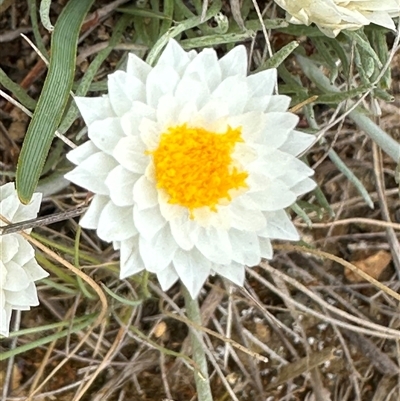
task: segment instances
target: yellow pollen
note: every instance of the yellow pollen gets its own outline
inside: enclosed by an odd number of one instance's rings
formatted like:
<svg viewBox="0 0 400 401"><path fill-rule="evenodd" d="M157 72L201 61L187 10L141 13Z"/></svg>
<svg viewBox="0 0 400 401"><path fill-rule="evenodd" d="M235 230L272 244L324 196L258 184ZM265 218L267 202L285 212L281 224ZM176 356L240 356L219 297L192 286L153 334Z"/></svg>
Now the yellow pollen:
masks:
<svg viewBox="0 0 400 401"><path fill-rule="evenodd" d="M231 158L237 142L243 142L241 135L241 128L234 128L228 127L225 133L214 133L201 128L192 128L185 125L170 127L167 132L161 134L159 146L156 150L147 153L152 154L154 162L157 187L166 191L169 196L169 203L183 206L189 208L191 216L194 209L207 206L213 211L217 211L216 207L221 200L231 200L229 192L233 189L247 186L245 181L248 176L247 172L242 170L240 165Z"/></svg>

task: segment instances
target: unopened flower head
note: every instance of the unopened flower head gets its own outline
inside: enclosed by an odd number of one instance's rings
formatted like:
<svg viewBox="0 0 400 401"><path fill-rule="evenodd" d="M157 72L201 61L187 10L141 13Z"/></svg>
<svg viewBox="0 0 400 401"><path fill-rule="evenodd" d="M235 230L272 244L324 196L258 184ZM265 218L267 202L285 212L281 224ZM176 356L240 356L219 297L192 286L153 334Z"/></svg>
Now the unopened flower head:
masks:
<svg viewBox="0 0 400 401"><path fill-rule="evenodd" d="M114 244L121 254L121 279L145 269L156 274L164 291L180 279L195 298L210 273L217 273L240 285L244 282L244 265L256 266L262 258L272 258L271 239L299 240L298 234L284 209L294 203L297 197L313 189L316 184L309 178L314 172L295 157L313 143L313 137L294 130L299 118L286 111L291 100L286 96L273 94L277 81L276 70L267 70L247 77L247 55L245 47L239 45L218 61L215 50L206 49L199 53L184 51L176 41L170 40L154 69L130 53L126 71L118 71L108 77L108 95L96 98L75 98L88 128L89 141L69 153L68 158L77 166L65 177L95 194L88 211L81 221L82 227L96 229L99 237Z"/></svg>
<svg viewBox="0 0 400 401"><path fill-rule="evenodd" d="M34 282L49 275L38 264L35 259L34 250L27 240L21 235L16 233L0 236L0 334L4 336L8 336L12 310L29 310L31 306L36 306L39 304L36 287ZM35 218L39 209L42 195L38 193L34 194L31 201L28 205L23 205L19 200L13 182L0 186L0 212L9 222L14 223ZM7 224L0 220L0 227Z"/></svg>
<svg viewBox="0 0 400 401"><path fill-rule="evenodd" d="M366 25L373 23L394 30L396 29L395 25L392 18L399 17L400 11L400 0L305 0L301 1L295 0L275 0L275 2L287 12L287 18L290 23L308 25L315 23L321 31L330 37L334 37L342 30L356 30Z"/></svg>

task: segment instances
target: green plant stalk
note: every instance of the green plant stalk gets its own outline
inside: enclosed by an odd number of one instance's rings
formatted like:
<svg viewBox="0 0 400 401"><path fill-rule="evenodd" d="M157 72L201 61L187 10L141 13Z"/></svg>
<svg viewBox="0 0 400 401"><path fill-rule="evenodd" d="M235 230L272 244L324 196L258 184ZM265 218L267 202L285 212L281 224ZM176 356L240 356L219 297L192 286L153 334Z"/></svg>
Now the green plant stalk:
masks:
<svg viewBox="0 0 400 401"><path fill-rule="evenodd" d="M386 153L397 163L399 162L400 154L400 144L379 127L366 115L362 112L360 108L356 108L347 115L351 119ZM310 60L301 56L297 56L297 60L301 66L303 71L308 78L313 82L324 92L337 93L341 90L331 83L330 83L328 79L318 67ZM354 103L350 101L348 103L350 108Z"/></svg>
<svg viewBox="0 0 400 401"><path fill-rule="evenodd" d="M208 373L206 356L204 350L204 343L198 337L202 335L198 331L197 333L195 328L189 326L191 345L192 343L193 360L197 365L201 372L195 372L195 381L198 401L213 401L210 385L210 381ZM185 286L181 282L181 289L184 296L187 318L198 325L202 325L200 310L197 299L193 299Z"/></svg>

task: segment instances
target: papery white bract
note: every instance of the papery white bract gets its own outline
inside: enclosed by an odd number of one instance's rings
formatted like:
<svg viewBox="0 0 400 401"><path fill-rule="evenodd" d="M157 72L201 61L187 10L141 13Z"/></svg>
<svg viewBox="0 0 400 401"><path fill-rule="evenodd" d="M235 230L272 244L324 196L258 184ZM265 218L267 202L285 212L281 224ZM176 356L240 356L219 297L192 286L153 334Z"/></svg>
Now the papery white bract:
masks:
<svg viewBox="0 0 400 401"><path fill-rule="evenodd" d="M299 117L286 111L291 100L286 96L273 94L277 79L276 70L267 70L247 77L247 55L245 47L239 45L218 61L215 50L206 49L198 54L194 51L185 52L175 40L170 40L155 67L151 67L134 55L130 53L126 71L118 71L108 77L108 95L96 98L75 98L76 102L88 127L89 141L70 152L67 157L77 166L65 176L70 181L95 193L88 211L81 221L83 227L97 230L100 239L113 243L115 249L120 249L121 279L145 269L155 273L164 291L180 279L195 298L208 276L216 272L241 286L244 281L244 265L256 266L262 258L272 258L271 239L298 240L299 236L284 209L294 203L297 197L313 189L316 184L309 178L314 172L295 157L312 144L314 137L294 130Z"/></svg>
<svg viewBox="0 0 400 401"><path fill-rule="evenodd" d="M39 304L36 287L34 282L48 276L48 273L41 268L36 261L33 248L23 236L17 233L0 236L0 334L4 336L9 336L9 327L12 310L29 310L31 306L36 306ZM13 183L9 183L0 187L0 212L10 223L15 223L35 218L36 217L40 206L42 195L38 193L33 194L31 202L27 205L23 205L19 200ZM0 226L7 225L0 220Z"/></svg>
<svg viewBox="0 0 400 401"><path fill-rule="evenodd" d="M308 25L315 23L322 32L330 37L334 37L342 30L355 30L372 23L394 30L396 28L392 18L399 17L400 11L400 0L305 0L301 1L295 0L275 0L275 2L287 12L287 20L291 23Z"/></svg>

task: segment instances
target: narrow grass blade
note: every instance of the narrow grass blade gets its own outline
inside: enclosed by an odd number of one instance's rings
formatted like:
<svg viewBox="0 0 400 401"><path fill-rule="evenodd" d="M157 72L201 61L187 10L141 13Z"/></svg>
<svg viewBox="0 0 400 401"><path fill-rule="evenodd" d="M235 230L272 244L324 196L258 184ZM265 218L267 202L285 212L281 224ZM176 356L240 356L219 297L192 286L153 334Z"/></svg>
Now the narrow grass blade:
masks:
<svg viewBox="0 0 400 401"><path fill-rule="evenodd" d="M56 130L64 112L72 85L74 77L77 41L81 25L94 0L70 0L61 13L54 28L51 45L51 55L49 69L38 103L28 129L22 148L17 167L16 184L18 195L22 203L28 204L36 187Z"/></svg>

